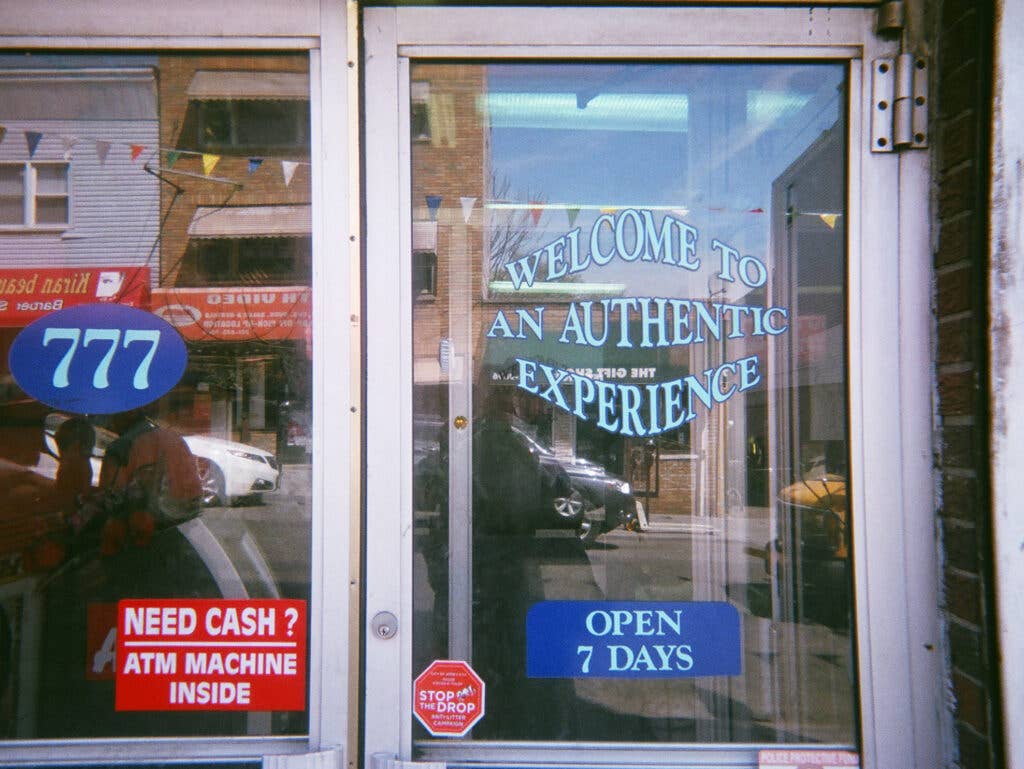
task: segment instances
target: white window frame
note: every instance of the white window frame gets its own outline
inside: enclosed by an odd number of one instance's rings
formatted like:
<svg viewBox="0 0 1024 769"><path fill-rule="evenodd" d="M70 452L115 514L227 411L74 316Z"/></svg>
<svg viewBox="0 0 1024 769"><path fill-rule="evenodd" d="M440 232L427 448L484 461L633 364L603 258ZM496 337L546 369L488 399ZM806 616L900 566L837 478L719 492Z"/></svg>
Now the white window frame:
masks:
<svg viewBox="0 0 1024 769"><path fill-rule="evenodd" d="M14 230L36 230L61 231L71 227L71 162L65 161L28 160L30 161L8 161L0 162L0 168L21 168L22 190L22 221L18 223L0 223L0 232ZM38 169L44 166L62 166L65 170L65 190L64 195L40 194L38 190ZM67 201L67 214L63 222L38 222L38 202L40 198L49 199L62 198Z"/></svg>
<svg viewBox="0 0 1024 769"><path fill-rule="evenodd" d="M930 334L927 152L899 156L869 151L872 60L896 53L895 45L874 36L874 10L850 8L488 8L374 7L364 12L366 47L366 227L367 346L366 535L368 543L366 617L386 610L399 616L399 636L381 640L364 627L366 687L364 762L380 756L412 757L412 514L411 227L409 121L409 59L418 57L438 59L673 59L849 60L850 92L855 95L849 130L849 386L851 474L861 755L864 769L941 765L942 669L931 473ZM756 766L756 746L726 745L649 747L629 744L452 744L427 751L420 760L518 764L538 763Z"/></svg>
<svg viewBox="0 0 1024 769"><path fill-rule="evenodd" d="M356 734L355 705L358 699L359 558L353 551L360 489L359 412L360 380L358 163L356 151L358 132L357 71L348 55L356 50L357 4L300 0L269 4L263 0L223 0L217 3L181 3L164 6L145 0L97 0L69 5L61 0L17 0L0 5L0 47L8 50L104 52L275 51L309 52L313 266L313 459L312 546L309 653L309 735L300 736L63 739L0 741L5 762L35 764L60 763L137 764L141 761L260 761L269 766L342 766Z"/></svg>

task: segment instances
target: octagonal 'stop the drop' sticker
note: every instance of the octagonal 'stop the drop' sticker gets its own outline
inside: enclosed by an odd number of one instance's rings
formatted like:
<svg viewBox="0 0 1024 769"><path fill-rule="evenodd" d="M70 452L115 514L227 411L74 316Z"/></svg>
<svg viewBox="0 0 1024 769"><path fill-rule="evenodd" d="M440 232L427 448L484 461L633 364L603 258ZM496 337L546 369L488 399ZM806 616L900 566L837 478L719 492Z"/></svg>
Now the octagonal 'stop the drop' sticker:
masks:
<svg viewBox="0 0 1024 769"><path fill-rule="evenodd" d="M183 375L187 361L187 349L179 333L167 322L151 313L125 305L105 303L76 306L44 316L23 329L14 340L9 355L9 368L16 382L28 395L56 409L79 414L109 414L138 408L158 399L176 385Z"/></svg>

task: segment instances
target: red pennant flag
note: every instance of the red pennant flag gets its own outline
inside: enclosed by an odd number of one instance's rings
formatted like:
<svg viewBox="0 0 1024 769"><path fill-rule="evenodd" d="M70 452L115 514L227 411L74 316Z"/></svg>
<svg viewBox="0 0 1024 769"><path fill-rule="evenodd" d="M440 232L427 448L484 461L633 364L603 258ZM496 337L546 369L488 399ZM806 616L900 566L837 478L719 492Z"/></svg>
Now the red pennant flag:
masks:
<svg viewBox="0 0 1024 769"><path fill-rule="evenodd" d="M539 222L542 212L539 202L535 201L530 201L531 208L530 213L535 227Z"/></svg>
<svg viewBox="0 0 1024 769"><path fill-rule="evenodd" d="M139 156L145 149L144 145L140 145L132 144L131 147L131 151L130 156L132 161L136 160Z"/></svg>

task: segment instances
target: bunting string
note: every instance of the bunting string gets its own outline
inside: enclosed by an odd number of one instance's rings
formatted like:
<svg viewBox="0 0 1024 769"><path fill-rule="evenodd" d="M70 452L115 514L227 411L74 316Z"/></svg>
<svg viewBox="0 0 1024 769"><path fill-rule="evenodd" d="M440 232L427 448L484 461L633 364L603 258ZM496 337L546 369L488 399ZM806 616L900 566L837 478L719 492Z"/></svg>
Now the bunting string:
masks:
<svg viewBox="0 0 1024 769"><path fill-rule="evenodd" d="M178 148L169 148L115 140L101 137L48 133L26 129L23 133L29 160L33 159L42 143L48 138L59 141L64 159L70 162L74 153L82 144L91 143L101 166L105 165L111 151L117 148L126 148L131 162L136 162L144 156L147 162L163 154L166 169L171 169L183 157L200 158L204 176L212 178L211 173L224 156L212 153ZM250 176L257 172L268 160L279 163L285 186L289 186L299 166L311 167L310 161L268 156L250 156L245 158ZM8 126L0 125L0 143L4 142L8 132Z"/></svg>

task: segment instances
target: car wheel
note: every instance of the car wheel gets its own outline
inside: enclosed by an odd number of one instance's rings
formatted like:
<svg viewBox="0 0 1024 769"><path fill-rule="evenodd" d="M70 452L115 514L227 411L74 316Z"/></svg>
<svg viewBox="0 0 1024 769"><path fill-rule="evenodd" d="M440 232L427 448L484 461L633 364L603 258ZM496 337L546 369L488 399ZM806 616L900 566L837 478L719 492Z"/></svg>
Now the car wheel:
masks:
<svg viewBox="0 0 1024 769"><path fill-rule="evenodd" d="M602 532L602 527L601 523L598 519L585 515L581 521L577 530L577 535L581 542L586 546L592 545L596 542L598 537Z"/></svg>
<svg viewBox="0 0 1024 769"><path fill-rule="evenodd" d="M203 506L212 506L218 504L227 504L223 474L217 465L205 459L200 459L197 463L202 489L201 499Z"/></svg>
<svg viewBox="0 0 1024 769"><path fill-rule="evenodd" d="M554 508L557 515L568 520L579 518L583 513L585 505L582 495L577 490L572 490L568 496L562 496L554 498Z"/></svg>

